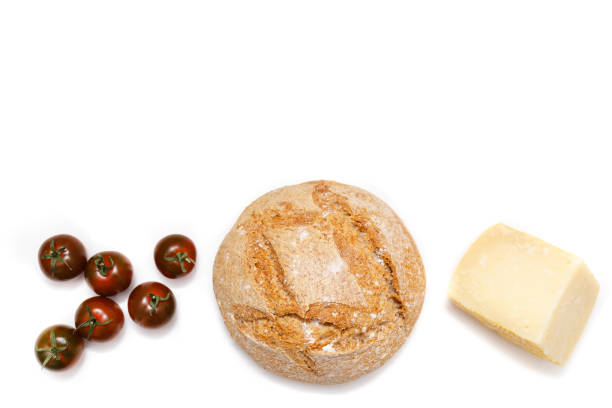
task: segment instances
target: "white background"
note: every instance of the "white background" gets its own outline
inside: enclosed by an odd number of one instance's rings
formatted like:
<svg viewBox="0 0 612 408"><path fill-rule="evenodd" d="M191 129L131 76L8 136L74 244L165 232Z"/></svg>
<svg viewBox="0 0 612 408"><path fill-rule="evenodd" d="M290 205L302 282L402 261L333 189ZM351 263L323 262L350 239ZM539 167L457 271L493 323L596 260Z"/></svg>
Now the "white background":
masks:
<svg viewBox="0 0 612 408"><path fill-rule="evenodd" d="M205 406L433 406L579 406L610 406L611 323L612 173L610 138L612 134L612 7L609 1L342 1L47 1L5 0L0 3L0 166L3 198L0 207L2 289L0 293L1 406ZM260 194L283 185L324 178L356 185L378 194L397 211L415 238L426 265L427 293L421 317L405 345L384 367L354 382L337 386L316 386L289 381L265 372L232 342L219 316L212 291L211 270L216 249L242 209ZM601 284L600 296L578 347L565 367L553 366L500 338L451 306L445 294L451 273L464 251L484 229L499 221L531 233L584 258ZM34 341L42 329L56 323L71 324L77 304L93 294L81 278L62 283L49 281L38 269L36 253L45 237L66 231L81 238L90 255L101 250L120 250L135 266L135 283L158 279L173 288L179 307L171 326L154 332L140 329L128 319L120 337L106 345L87 345L82 362L63 374L41 370L33 354ZM192 236L199 250L197 270L181 282L164 279L155 269L151 251L159 238L174 231ZM126 311L126 293L115 297Z"/></svg>

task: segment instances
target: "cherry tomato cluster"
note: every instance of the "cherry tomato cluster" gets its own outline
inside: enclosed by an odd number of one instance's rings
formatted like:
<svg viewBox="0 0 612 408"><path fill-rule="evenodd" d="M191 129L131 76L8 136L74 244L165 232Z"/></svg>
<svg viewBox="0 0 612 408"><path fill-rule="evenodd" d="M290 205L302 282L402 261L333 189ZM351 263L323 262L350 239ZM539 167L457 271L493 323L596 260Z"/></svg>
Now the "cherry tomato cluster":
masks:
<svg viewBox="0 0 612 408"><path fill-rule="evenodd" d="M109 298L127 289L132 282L133 266L125 255L115 251L100 252L87 259L84 245L76 238L70 235L63 234L51 237L41 244L38 254L39 265L44 274L51 279L61 281L74 278L83 273L88 284L98 295L83 301L76 310L73 327L64 325L56 325L46 328L39 336L35 345L36 357L44 369L59 370L72 366L78 361L84 349L85 340L103 342L116 337L123 327L125 318L121 307L113 300ZM176 307L175 296L168 287L158 282L145 282L135 287L131 292L128 299L128 312L132 320L143 327L152 328L163 326L173 317ZM154 250L154 259L157 267L164 276L173 279L187 275L194 269L196 258L195 244L185 235L172 234L159 241Z"/></svg>

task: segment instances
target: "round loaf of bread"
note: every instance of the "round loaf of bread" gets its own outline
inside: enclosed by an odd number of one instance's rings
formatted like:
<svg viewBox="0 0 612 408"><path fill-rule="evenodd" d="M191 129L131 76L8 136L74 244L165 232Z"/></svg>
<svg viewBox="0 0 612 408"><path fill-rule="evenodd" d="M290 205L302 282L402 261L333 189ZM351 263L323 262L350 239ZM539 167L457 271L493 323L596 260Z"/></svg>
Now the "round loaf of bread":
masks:
<svg viewBox="0 0 612 408"><path fill-rule="evenodd" d="M222 316L231 335L258 364L275 373L292 379L314 383L329 384L350 381L381 366L403 343L418 318L424 300L425 276L421 258L413 240L397 215L382 200L359 188L329 181L314 181L278 189L261 196L246 208L220 246L214 264L213 285Z"/></svg>

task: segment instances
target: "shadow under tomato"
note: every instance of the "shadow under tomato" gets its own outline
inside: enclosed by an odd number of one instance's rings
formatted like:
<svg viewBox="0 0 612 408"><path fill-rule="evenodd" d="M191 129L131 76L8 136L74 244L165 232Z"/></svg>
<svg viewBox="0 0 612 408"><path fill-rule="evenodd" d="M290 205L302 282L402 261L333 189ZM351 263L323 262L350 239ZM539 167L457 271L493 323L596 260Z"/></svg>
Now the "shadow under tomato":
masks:
<svg viewBox="0 0 612 408"><path fill-rule="evenodd" d="M90 341L85 340L86 343L85 348L85 352L101 353L105 353L113 350L119 347L125 336L129 323L127 320L130 317L126 315L124 310L124 317L126 320L122 328L115 338L104 342Z"/></svg>
<svg viewBox="0 0 612 408"><path fill-rule="evenodd" d="M48 290L54 290L73 289L82 285L85 284L84 274L82 273L71 279L65 280L53 280L49 278L41 271L39 266L37 264L36 269L41 279L50 289Z"/></svg>
<svg viewBox="0 0 612 408"><path fill-rule="evenodd" d="M198 272L198 264L196 260L196 264L191 272L184 276L177 278L171 279L173 278L168 278L155 268L157 275L154 280L160 281L170 288L173 292L175 288L181 288L189 285L193 281L194 277Z"/></svg>
<svg viewBox="0 0 612 408"><path fill-rule="evenodd" d="M62 370L53 370L45 369L41 367L41 370L44 375L49 375L57 378L68 379L75 377L79 372L84 364L84 361L86 357L87 351L87 345L85 345L85 348L82 353L78 361L74 365L69 367Z"/></svg>
<svg viewBox="0 0 612 408"><path fill-rule="evenodd" d="M147 328L141 326L135 322L130 318L129 314L126 314L126 326L130 325L130 330L134 330L144 337L161 338L165 337L169 333L174 330L177 323L179 313L177 304L174 314L168 323L160 327L154 328Z"/></svg>
<svg viewBox="0 0 612 408"><path fill-rule="evenodd" d="M126 319L129 319L129 315L127 315L127 300L129 296L130 293L135 286L134 284L135 280L133 278L132 281L128 287L128 288L121 292L117 294L112 296L107 297L113 300L117 303L121 305L124 305L125 307L122 306L122 309L125 315ZM92 290L93 295L91 296L96 296L97 294Z"/></svg>

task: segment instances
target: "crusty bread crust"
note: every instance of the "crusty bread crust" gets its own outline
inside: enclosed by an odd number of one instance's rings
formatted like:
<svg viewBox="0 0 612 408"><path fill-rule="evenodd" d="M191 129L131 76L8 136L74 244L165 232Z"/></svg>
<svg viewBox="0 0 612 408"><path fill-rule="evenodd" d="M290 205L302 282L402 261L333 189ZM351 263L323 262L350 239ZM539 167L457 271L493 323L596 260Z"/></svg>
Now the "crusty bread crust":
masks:
<svg viewBox="0 0 612 408"><path fill-rule="evenodd" d="M381 200L365 190L331 181L313 181L271 191L256 200L246 208L220 246L214 263L213 284L219 307L230 334L259 364L273 372L292 379L314 383L329 384L350 381L380 366L402 345L418 317L424 300L425 276L421 258L412 238L397 215Z"/></svg>

